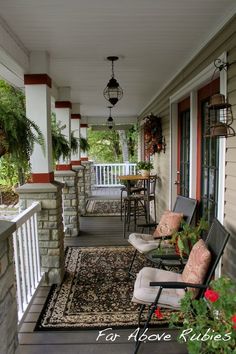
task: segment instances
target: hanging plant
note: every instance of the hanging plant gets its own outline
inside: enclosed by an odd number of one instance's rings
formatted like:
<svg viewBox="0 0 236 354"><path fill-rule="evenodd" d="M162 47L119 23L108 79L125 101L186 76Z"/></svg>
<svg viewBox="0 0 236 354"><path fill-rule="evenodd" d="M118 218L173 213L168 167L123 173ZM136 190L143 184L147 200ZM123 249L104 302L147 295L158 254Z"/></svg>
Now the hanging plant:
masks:
<svg viewBox="0 0 236 354"><path fill-rule="evenodd" d="M1 90L0 105L0 158L7 153L20 161L29 161L33 148L35 142L39 143L43 148L44 142L44 138L39 128L36 124L26 117L25 112L25 103L23 94L19 91L2 81L0 85Z"/></svg>
<svg viewBox="0 0 236 354"><path fill-rule="evenodd" d="M52 114L51 121L52 142L52 147L53 157L54 161L58 161L61 158L65 159L64 160L70 156L71 151L68 140L66 139L65 135L62 134L62 130L65 129L65 125L61 127L61 123L56 121L56 119L55 114Z"/></svg>
<svg viewBox="0 0 236 354"><path fill-rule="evenodd" d="M79 144L79 139L74 136L74 131L72 131L71 134L71 152L72 150L73 154L76 154L78 152Z"/></svg>
<svg viewBox="0 0 236 354"><path fill-rule="evenodd" d="M88 151L90 148L90 146L87 140L88 139L86 139L82 137L80 137L79 141L80 149L84 152Z"/></svg>

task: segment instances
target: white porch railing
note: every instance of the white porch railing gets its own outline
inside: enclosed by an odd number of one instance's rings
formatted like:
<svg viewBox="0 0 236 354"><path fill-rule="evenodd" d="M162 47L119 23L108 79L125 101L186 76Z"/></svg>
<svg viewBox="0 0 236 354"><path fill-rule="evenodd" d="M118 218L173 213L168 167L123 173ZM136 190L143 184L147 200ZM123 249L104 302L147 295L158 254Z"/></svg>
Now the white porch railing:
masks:
<svg viewBox="0 0 236 354"><path fill-rule="evenodd" d="M117 177L117 176L122 175L132 175L136 174L136 163L113 163L109 164L94 164L95 172L95 187L117 187L122 185Z"/></svg>
<svg viewBox="0 0 236 354"><path fill-rule="evenodd" d="M40 282L42 277L40 266L40 261L38 237L37 224L37 213L41 208L40 203L35 202L27 209L15 217L12 221L16 223L16 230L13 234L14 258L16 279L18 314L19 323Z"/></svg>

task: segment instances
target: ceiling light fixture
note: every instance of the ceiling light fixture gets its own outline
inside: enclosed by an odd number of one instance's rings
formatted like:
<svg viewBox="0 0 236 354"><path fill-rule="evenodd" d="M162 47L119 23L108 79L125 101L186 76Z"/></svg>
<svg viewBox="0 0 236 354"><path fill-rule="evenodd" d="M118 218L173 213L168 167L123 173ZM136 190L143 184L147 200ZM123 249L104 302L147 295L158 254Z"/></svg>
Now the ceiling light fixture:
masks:
<svg viewBox="0 0 236 354"><path fill-rule="evenodd" d="M111 130L114 126L114 121L112 117L111 116L111 112L112 106L110 106L108 107L110 111L109 116L106 123L107 127Z"/></svg>
<svg viewBox="0 0 236 354"><path fill-rule="evenodd" d="M123 96L123 91L116 79L114 77L114 61L117 61L119 58L116 56L109 56L108 55L107 60L111 61L112 65L112 76L103 92L103 94L106 100L108 100L112 105L113 107Z"/></svg>

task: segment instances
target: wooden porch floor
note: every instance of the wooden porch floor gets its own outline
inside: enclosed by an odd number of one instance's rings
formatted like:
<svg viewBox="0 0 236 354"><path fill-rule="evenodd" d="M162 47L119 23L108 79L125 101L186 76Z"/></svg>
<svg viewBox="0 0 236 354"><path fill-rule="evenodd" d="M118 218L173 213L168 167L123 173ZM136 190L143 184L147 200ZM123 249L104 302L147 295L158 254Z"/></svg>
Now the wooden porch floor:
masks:
<svg viewBox="0 0 236 354"><path fill-rule="evenodd" d="M127 330L114 330L121 336L116 341L111 342L100 339L96 341L98 334L98 330L76 331L66 331L34 332L34 328L49 291L49 287L40 287L19 330L19 347L16 354L44 354L48 353L53 354L114 354L132 354L134 349L134 343L128 341L128 337L133 331L133 329ZM119 217L84 217L80 219L81 231L79 237L68 239L65 241L66 246L91 246L114 245L125 245L129 243L122 237L122 223ZM176 340L176 331L167 329L157 329L150 333L167 333L171 335L172 341L148 342L142 345L138 354L162 353L169 354L187 354L186 346L179 344Z"/></svg>

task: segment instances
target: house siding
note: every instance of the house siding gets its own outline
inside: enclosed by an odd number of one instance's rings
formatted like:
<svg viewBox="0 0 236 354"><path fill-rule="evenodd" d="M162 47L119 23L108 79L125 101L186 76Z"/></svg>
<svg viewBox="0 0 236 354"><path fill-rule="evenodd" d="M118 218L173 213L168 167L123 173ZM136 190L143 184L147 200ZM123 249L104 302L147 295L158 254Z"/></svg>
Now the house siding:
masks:
<svg viewBox="0 0 236 354"><path fill-rule="evenodd" d="M227 52L227 61L230 63L236 60L236 17L235 15L189 63L159 94L153 102L144 110L139 118L140 119L151 113L158 115L162 117L163 131L166 141L166 153L156 154L154 158L155 169L160 179L157 186L157 213L159 218L164 209L167 209L169 205L169 198L170 188L169 184L170 176L170 155L171 151L170 136L170 107L169 98L179 90L209 65L224 52ZM231 235L224 257L223 268L223 272L236 279L236 264L233 259L236 259L236 188L236 137L230 137L226 143L225 194L224 224ZM236 64L232 64L228 69L227 74L227 88L229 101L232 105L234 117L236 118ZM235 120L233 126L236 131L236 122Z"/></svg>

